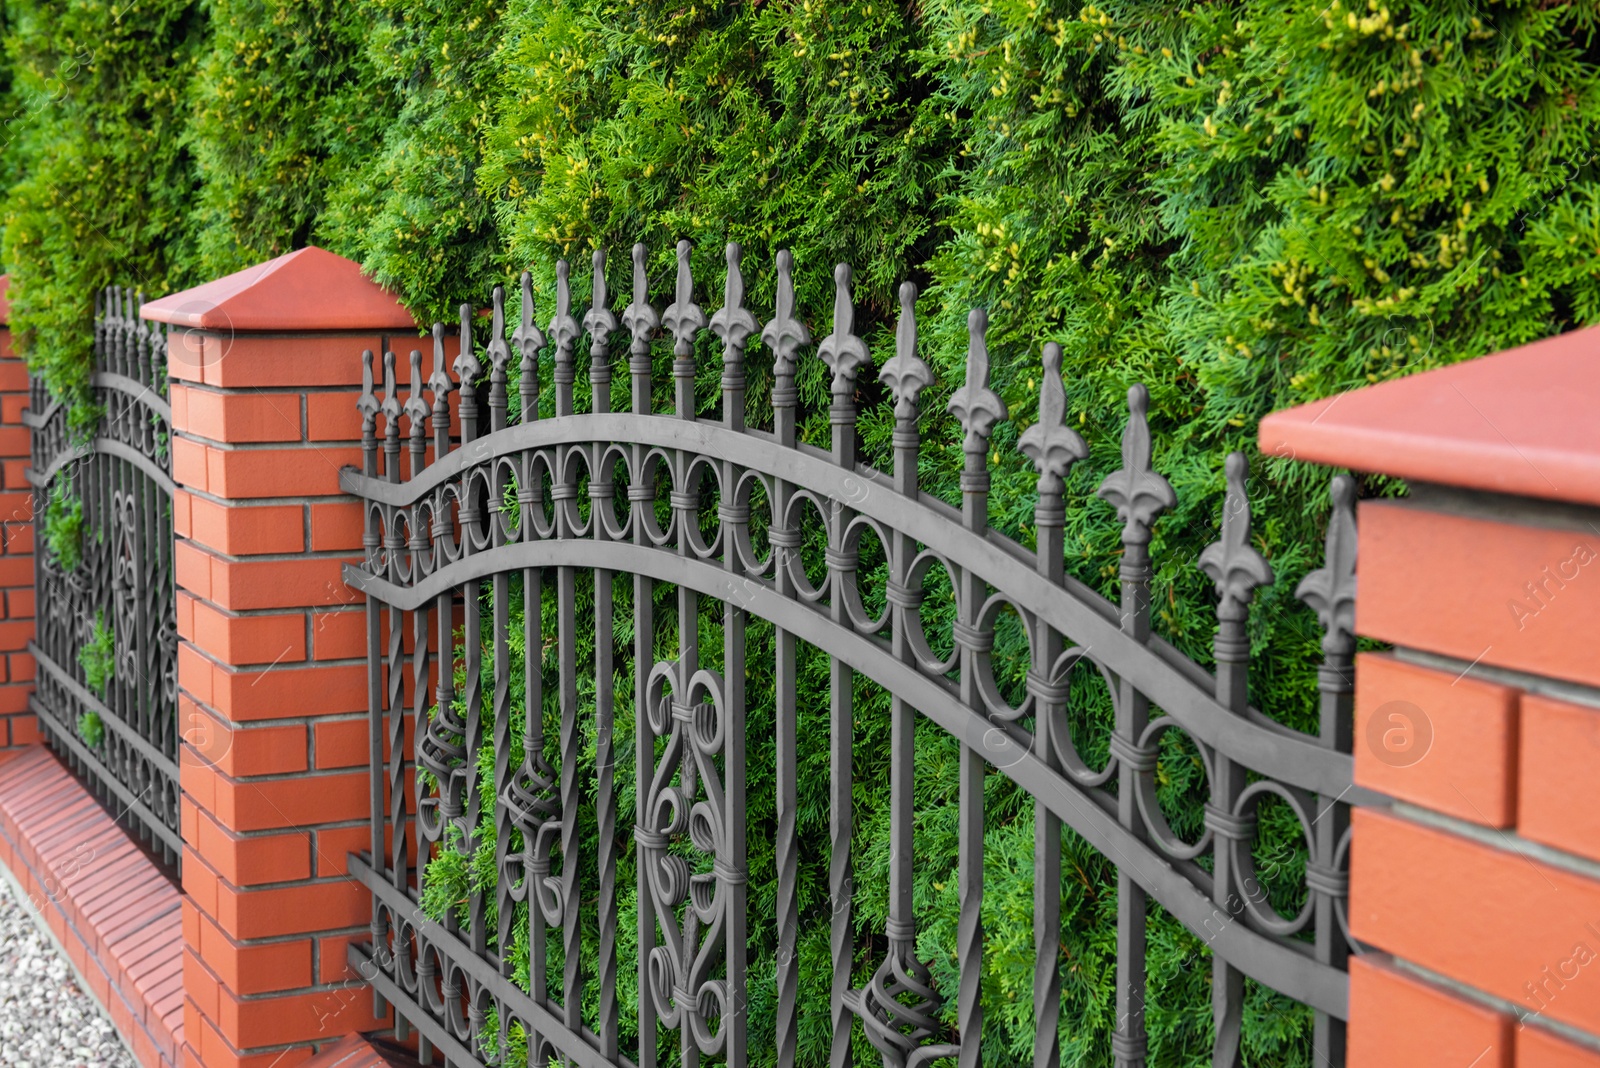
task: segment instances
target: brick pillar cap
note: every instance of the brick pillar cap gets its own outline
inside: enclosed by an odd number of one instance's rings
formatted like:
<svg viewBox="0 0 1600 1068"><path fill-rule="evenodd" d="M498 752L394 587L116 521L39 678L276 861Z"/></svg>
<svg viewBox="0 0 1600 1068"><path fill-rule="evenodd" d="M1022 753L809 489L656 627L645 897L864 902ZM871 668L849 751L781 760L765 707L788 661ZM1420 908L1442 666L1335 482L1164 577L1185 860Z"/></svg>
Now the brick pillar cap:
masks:
<svg viewBox="0 0 1600 1068"><path fill-rule="evenodd" d="M1260 424L1259 443L1262 453L1452 486L1579 503L1600 504L1600 377L1593 372L1600 357L1600 327L1590 327L1469 361L1371 386L1269 415Z"/></svg>
<svg viewBox="0 0 1600 1068"><path fill-rule="evenodd" d="M181 292L144 303L139 311L143 319L205 330L296 332L336 330L415 329L415 320L393 295L362 274L358 263L316 247L310 246Z"/></svg>

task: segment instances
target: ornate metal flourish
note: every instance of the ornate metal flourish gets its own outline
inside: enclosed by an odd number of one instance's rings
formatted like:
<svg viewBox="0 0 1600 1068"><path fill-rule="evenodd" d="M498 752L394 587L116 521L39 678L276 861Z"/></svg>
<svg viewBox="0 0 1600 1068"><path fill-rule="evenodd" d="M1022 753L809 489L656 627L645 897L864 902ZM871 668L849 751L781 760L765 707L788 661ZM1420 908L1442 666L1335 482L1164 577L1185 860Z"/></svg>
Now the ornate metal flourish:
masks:
<svg viewBox="0 0 1600 1068"><path fill-rule="evenodd" d="M745 877L728 864L722 777L716 763L726 737L725 687L720 674L703 668L686 679L680 662L659 663L650 674L646 712L652 734L667 740L640 807L641 823L634 834L642 848L646 883L666 941L651 952L647 970L651 998L665 1026L687 1031L702 1054L720 1053L726 1041L725 1025L730 1003L727 984L711 974L724 945L727 916L726 886ZM681 854L668 850L677 841L685 841L710 863L711 871L695 871Z"/></svg>

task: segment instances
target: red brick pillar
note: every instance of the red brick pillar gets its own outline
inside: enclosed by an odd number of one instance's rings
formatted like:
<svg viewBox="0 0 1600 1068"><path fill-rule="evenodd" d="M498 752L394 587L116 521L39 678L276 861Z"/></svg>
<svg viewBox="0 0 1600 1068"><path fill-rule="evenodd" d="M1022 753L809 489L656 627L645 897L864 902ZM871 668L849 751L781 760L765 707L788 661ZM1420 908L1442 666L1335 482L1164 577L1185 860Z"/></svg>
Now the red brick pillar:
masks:
<svg viewBox="0 0 1600 1068"><path fill-rule="evenodd" d="M1394 648L1357 657L1354 779L1389 801L1353 812L1349 917L1353 936L1373 950L1351 960L1350 1064L1467 1068L1600 1068L1600 373L1600 330L1590 329L1275 414L1261 424L1262 451L1408 479L1408 499L1363 502L1359 514L1357 631Z"/></svg>
<svg viewBox="0 0 1600 1068"><path fill-rule="evenodd" d="M33 658L27 651L34 634L35 611L32 509L32 488L27 476L30 457L30 433L21 416L29 404L29 381L25 364L12 347L8 303L9 276L0 275L0 515L5 516L0 522L0 750L39 742L40 737L33 715L27 710L34 672Z"/></svg>
<svg viewBox="0 0 1600 1068"><path fill-rule="evenodd" d="M368 935L371 896L347 874L346 855L369 845L369 788L364 613L341 579L341 565L360 556L363 523L358 505L337 491L340 467L360 463L358 396L363 348L380 350L386 332L408 351L416 334L410 314L349 261L310 247L239 273L143 306L144 318L174 324L170 352L178 600L180 715L185 743L182 762L186 1036L188 1064L290 1066L351 1031L374 1029L371 998L346 966L346 943Z"/></svg>

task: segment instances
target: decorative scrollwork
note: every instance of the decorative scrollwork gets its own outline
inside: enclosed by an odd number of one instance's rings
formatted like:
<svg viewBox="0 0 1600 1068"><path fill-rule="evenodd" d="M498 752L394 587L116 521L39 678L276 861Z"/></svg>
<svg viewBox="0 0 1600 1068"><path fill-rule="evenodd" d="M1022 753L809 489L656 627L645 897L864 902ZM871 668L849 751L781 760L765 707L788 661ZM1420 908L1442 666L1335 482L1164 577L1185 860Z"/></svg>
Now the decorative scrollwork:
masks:
<svg viewBox="0 0 1600 1068"><path fill-rule="evenodd" d="M648 973L652 996L665 1026L688 1030L700 1052L712 1056L723 1049L729 998L725 983L711 975L724 947L727 902L724 887L746 876L728 866L722 782L716 760L725 742L724 682L718 673L703 668L687 678L678 662L659 662L649 677L647 713L652 734L667 741L640 807L642 821L635 832L647 870L647 882L666 943L650 952ZM697 872L669 845L685 837L694 851L711 860L712 871Z"/></svg>

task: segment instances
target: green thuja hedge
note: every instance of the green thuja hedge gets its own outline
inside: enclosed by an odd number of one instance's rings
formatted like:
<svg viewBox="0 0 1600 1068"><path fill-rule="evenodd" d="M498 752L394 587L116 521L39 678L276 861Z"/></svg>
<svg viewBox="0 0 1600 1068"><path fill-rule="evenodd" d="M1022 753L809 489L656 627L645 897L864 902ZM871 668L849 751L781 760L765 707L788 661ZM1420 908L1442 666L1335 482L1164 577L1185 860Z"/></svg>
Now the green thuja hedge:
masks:
<svg viewBox="0 0 1600 1068"><path fill-rule="evenodd" d="M8 167L16 179L7 192L1 253L12 278L10 323L18 346L55 392L72 398L75 422L83 426L93 414L85 399L94 293L109 283L129 284L153 296L202 280L187 270L193 255L194 164L184 138L190 117L189 86L208 25L190 0L160 0L122 5L76 0L62 3L8 2L6 58L10 74Z"/></svg>
<svg viewBox="0 0 1600 1068"><path fill-rule="evenodd" d="M60 391L83 382L89 293L107 280L171 289L311 240L360 261L425 319L442 318L534 263L541 320L551 311L554 257L571 258L581 302L592 248L611 250L613 294L627 294L627 247L647 240L657 303L669 300L672 243L691 238L703 306L721 305L722 243L743 242L753 309L768 314L773 250L792 247L814 338L827 332L833 261L854 262L861 331L886 359L896 281L919 282L923 351L940 379L925 395L926 487L954 501L960 452L942 406L962 373L969 307L989 308L996 385L1010 411L993 440L995 525L1029 543L1034 478L1015 443L1037 412L1040 344L1061 341L1070 417L1092 449L1068 481L1068 568L1108 595L1116 584L1118 526L1092 489L1115 466L1128 384L1149 384L1156 467L1174 483L1181 503L1155 526L1156 630L1204 663L1214 624L1211 592L1194 559L1216 535L1226 452L1251 452L1257 543L1278 574L1253 611L1253 702L1302 730L1313 727L1318 630L1291 590L1319 560L1328 472L1250 448L1259 418L1274 410L1600 320L1599 12L1592 4L1231 0L1217 3L882 0L669 4L648 0L253 3L142 3L118 16L83 2L5 4L11 137L0 156L8 180L4 249L19 343ZM1032 805L993 777L989 790L985 1063L1027 1063L1031 1036ZM1066 835L1063 1063L1109 1064L1115 899L1110 863ZM955 743L926 728L918 738L920 947L944 992L953 992ZM1152 907L1148 1014L1154 1064L1202 1064L1209 1059L1209 957L1201 941ZM857 686L860 977L882 954L886 700ZM770 632L751 624L752 887L771 879ZM1309 1013L1252 985L1245 1014L1247 1064L1309 1065ZM801 873L803 1006L825 998L826 862L810 851ZM1288 813L1269 806L1256 855L1275 906L1297 907L1305 853ZM1180 833L1195 834L1206 785L1190 750L1173 738L1163 753L1161 794ZM618 584L617 761L632 768L630 589ZM1091 763L1103 761L1107 706L1086 678L1074 683L1075 726ZM859 390L866 458L886 466L890 420L870 369ZM497 876L482 857L436 864L435 910ZM753 932L752 1035L769 1035L772 932ZM802 835L825 834L825 756L805 754ZM826 436L824 369L808 354L800 373L807 441ZM814 657L801 666L806 737L823 737L827 664ZM758 350L750 356L750 420L763 426L770 372ZM699 352L702 411L713 415L720 360L709 338ZM580 663L593 664L590 583L580 583ZM674 600L663 591L656 657L675 655ZM803 1059L823 1057L826 1023L807 1011ZM656 347L657 410L670 406L666 345ZM631 908L632 850L619 856L620 903ZM631 774L619 774L621 828L634 818ZM700 624L704 660L720 657L720 624ZM553 675L545 684L550 759L557 758ZM1014 688L1027 665L1014 656L1001 669ZM512 585L513 633L520 635L521 587ZM525 969L525 928L510 949ZM627 399L619 358L613 402Z"/></svg>

